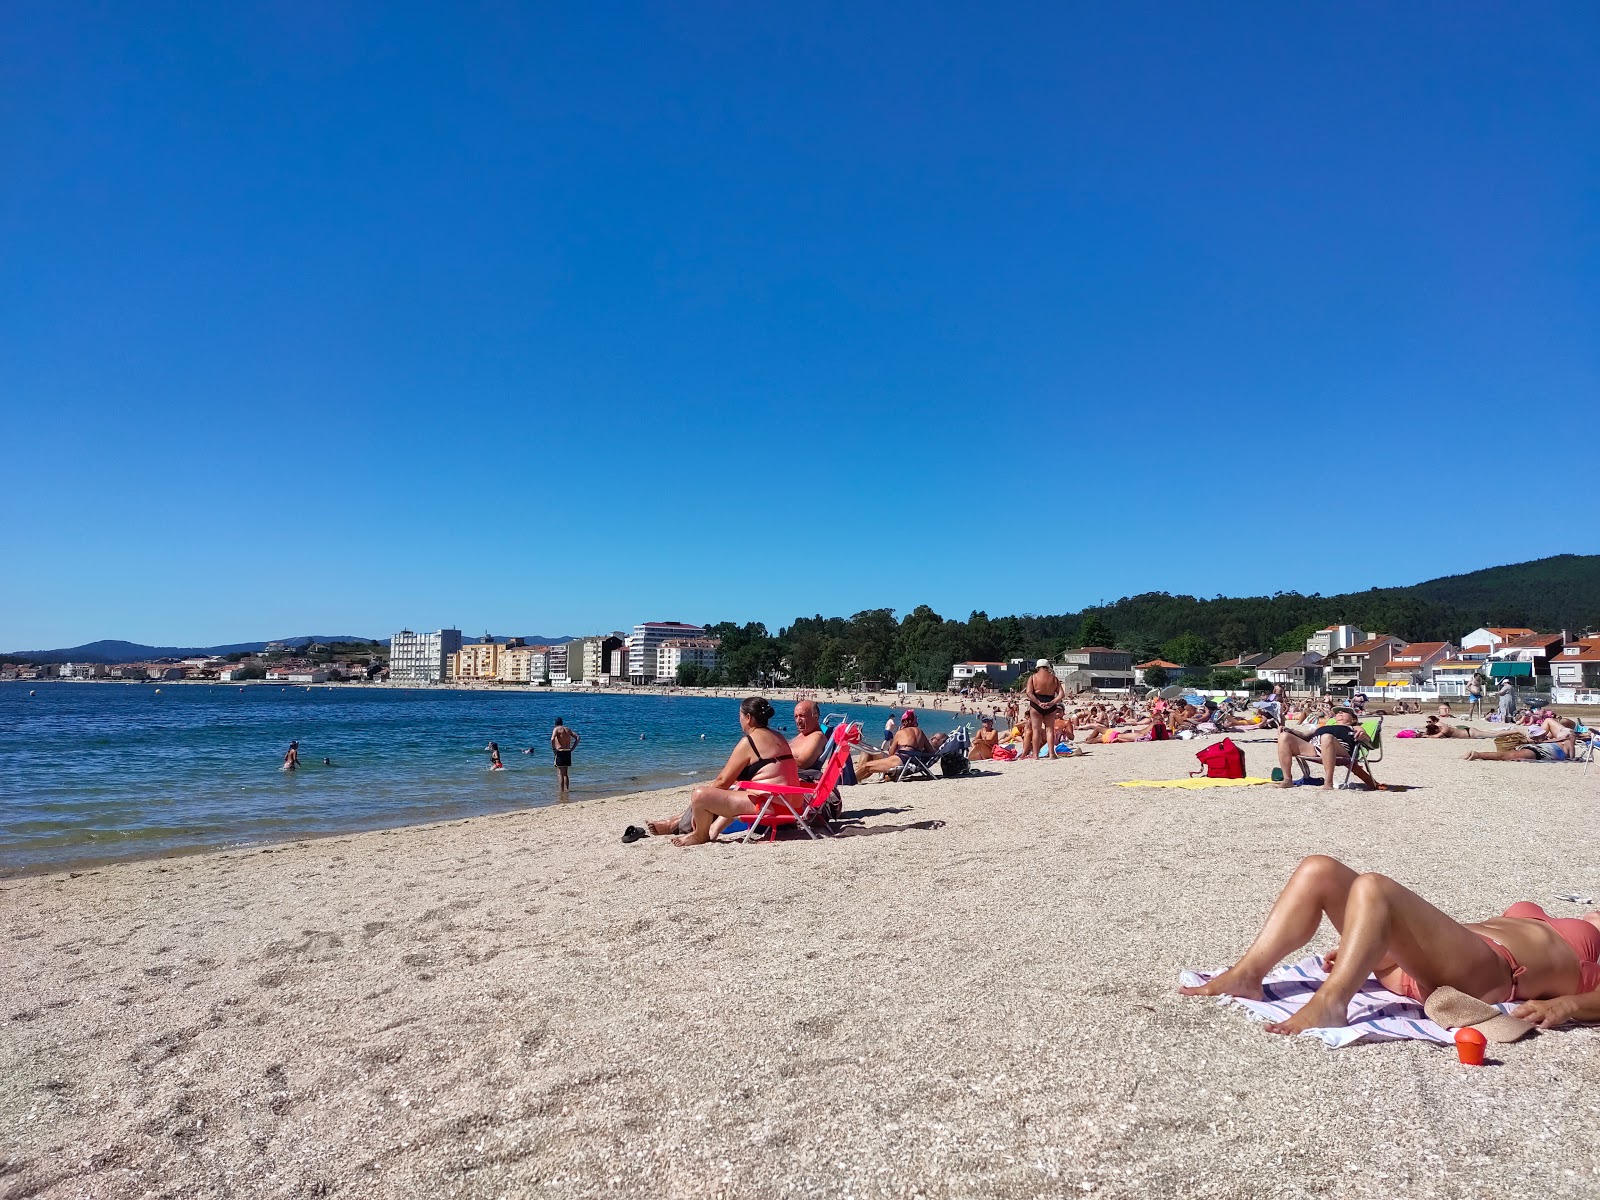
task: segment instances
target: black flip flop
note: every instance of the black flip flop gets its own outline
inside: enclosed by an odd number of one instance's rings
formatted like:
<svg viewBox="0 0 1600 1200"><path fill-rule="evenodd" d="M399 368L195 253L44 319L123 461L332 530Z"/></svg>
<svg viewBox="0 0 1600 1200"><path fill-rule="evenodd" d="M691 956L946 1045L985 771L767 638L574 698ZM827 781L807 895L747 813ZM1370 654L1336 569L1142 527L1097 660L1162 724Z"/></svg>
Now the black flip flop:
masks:
<svg viewBox="0 0 1600 1200"><path fill-rule="evenodd" d="M648 832L644 829L638 826L628 826L625 830L622 836L622 843L627 844L645 838L649 836Z"/></svg>

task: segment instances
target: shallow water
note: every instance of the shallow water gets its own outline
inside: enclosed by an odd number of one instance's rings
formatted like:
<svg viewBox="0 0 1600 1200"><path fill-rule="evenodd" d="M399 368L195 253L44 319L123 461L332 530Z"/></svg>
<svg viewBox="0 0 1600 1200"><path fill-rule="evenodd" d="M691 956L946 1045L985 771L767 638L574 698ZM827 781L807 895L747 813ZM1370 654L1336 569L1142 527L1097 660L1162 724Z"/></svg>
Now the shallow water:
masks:
<svg viewBox="0 0 1600 1200"><path fill-rule="evenodd" d="M0 683L0 873L395 826L560 802L548 739L553 720L561 715L584 739L575 755L569 801L681 784L714 775L738 736L737 699L569 693L239 686ZM832 708L862 721L870 741L882 735L884 708ZM302 769L285 773L278 768L290 740L299 740ZM950 714L927 712L923 724L934 733L957 723ZM484 746L497 741L506 769L492 773ZM792 707L779 703L777 723L792 733Z"/></svg>

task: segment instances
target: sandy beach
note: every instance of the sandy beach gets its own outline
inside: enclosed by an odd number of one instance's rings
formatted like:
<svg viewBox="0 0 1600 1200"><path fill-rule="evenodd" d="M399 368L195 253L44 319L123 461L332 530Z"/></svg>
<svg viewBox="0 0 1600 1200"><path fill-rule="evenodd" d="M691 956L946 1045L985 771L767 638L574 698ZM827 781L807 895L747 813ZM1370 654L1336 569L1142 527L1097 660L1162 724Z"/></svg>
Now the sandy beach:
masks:
<svg viewBox="0 0 1600 1200"><path fill-rule="evenodd" d="M5 993L0 1060L0 1197L671 1195L1040 1196L1593 1196L1600 1187L1600 1032L1569 1029L1493 1050L1498 1066L1462 1068L1447 1049L1412 1042L1343 1049L1269 1036L1237 1010L1174 994L1180 969L1222 966L1245 945L1296 860L1318 850L1395 877L1464 919L1531 897L1568 916L1553 892L1600 890L1600 857L1590 840L1598 775L1575 766L1463 763L1464 744L1390 741L1379 779L1414 786L1405 793L1118 789L1116 780L1183 776L1199 743L1122 744L1056 763L991 764L979 777L852 789L853 837L678 851L661 838L621 845L624 825L676 811L682 795L661 792L391 831L0 882L0 971ZM1266 773L1273 747L1245 738L1251 772Z"/></svg>

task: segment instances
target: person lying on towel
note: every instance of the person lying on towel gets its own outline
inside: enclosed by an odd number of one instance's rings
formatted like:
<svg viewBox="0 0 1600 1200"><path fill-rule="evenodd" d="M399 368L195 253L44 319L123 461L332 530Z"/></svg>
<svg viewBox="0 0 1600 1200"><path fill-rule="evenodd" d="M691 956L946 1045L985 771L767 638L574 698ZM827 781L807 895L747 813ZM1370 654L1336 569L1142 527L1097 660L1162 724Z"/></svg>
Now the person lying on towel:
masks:
<svg viewBox="0 0 1600 1200"><path fill-rule="evenodd" d="M931 740L918 725L915 712L907 708L902 715L900 727L895 734L887 754L880 756L867 756L854 763L857 780L865 783L869 775L897 770L916 759L928 764L935 756L944 739L942 735Z"/></svg>
<svg viewBox="0 0 1600 1200"><path fill-rule="evenodd" d="M1600 912L1590 912L1581 919L1551 918L1537 904L1519 901L1499 916L1472 923L1460 923L1385 875L1358 872L1326 855L1312 855L1299 862L1254 942L1231 968L1200 986L1179 988L1185 995L1225 995L1262 999L1262 980L1280 961L1312 940L1325 914L1341 936L1338 947L1323 959L1330 976L1304 1006L1288 1020L1266 1024L1267 1032L1286 1034L1346 1025L1349 1002L1370 975L1391 991L1422 1003L1436 989L1447 985L1490 1004L1521 1001L1513 1015L1548 1029L1572 1020L1600 1021Z"/></svg>
<svg viewBox="0 0 1600 1200"><path fill-rule="evenodd" d="M1576 724L1572 719L1547 717L1539 723L1526 728L1528 743L1503 751L1473 751L1466 755L1467 761L1511 761L1552 762L1571 761L1576 755Z"/></svg>

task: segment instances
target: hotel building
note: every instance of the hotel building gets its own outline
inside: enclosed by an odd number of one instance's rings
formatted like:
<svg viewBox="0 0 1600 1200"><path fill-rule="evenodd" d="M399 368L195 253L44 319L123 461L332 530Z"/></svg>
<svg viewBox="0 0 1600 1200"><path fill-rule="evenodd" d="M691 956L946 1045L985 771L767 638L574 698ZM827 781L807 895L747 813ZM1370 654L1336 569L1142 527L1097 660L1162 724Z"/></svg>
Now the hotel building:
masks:
<svg viewBox="0 0 1600 1200"><path fill-rule="evenodd" d="M665 641L657 648L656 661L656 678L668 681L676 681L679 667L685 664L697 665L709 670L715 668L719 643L716 639L702 638L684 638Z"/></svg>
<svg viewBox="0 0 1600 1200"><path fill-rule="evenodd" d="M665 642L704 638L705 631L703 627L676 622L647 622L635 626L632 635L627 641L627 661L629 681L634 684L651 684L658 676L658 651Z"/></svg>
<svg viewBox="0 0 1600 1200"><path fill-rule="evenodd" d="M429 633L417 633L405 629L393 635L390 645L390 680L394 682L425 683L439 683L449 676L452 656L462 648L462 637L460 629L442 629Z"/></svg>

